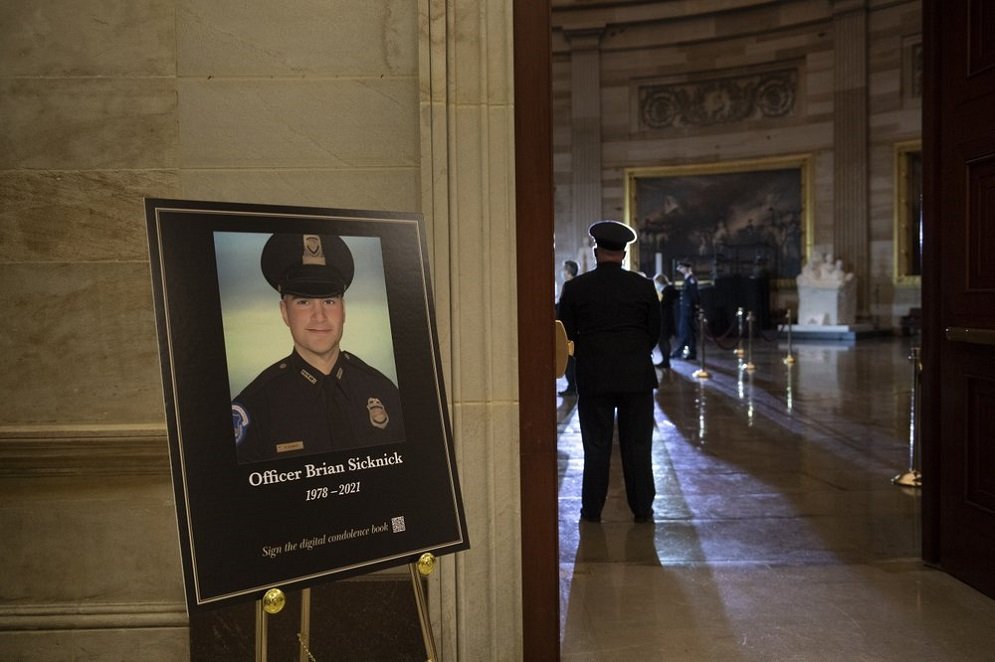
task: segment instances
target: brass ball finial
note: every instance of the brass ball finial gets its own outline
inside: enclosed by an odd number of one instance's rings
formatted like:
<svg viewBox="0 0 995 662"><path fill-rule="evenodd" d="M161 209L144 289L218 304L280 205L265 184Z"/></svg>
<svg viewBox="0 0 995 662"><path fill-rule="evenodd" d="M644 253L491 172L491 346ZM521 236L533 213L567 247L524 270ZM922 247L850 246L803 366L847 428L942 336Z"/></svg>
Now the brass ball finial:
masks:
<svg viewBox="0 0 995 662"><path fill-rule="evenodd" d="M265 593L262 599L262 603L263 609L266 613L271 615L279 613L284 607L286 603L286 597L283 591L278 588L272 588Z"/></svg>

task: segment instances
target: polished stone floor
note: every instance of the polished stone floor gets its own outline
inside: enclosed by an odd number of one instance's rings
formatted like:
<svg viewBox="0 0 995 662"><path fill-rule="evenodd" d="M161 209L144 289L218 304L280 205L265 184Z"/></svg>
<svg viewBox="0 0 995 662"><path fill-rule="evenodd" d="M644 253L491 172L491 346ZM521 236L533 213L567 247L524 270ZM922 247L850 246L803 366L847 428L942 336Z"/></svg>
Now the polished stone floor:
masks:
<svg viewBox="0 0 995 662"><path fill-rule="evenodd" d="M657 399L654 461L657 489L654 524L635 524L626 505L616 447L609 497L600 524L578 523L583 455L574 399L559 399L561 650L565 661L725 660L832 661L923 660L995 660L995 601L920 561L920 501L917 489L894 486L891 479L911 467L909 427L913 376L909 339L888 337L843 344L794 343L795 364L785 366L785 343L756 341L746 359L756 368L748 372L732 350L706 346L707 381L692 376L700 364L678 361L662 377Z"/></svg>

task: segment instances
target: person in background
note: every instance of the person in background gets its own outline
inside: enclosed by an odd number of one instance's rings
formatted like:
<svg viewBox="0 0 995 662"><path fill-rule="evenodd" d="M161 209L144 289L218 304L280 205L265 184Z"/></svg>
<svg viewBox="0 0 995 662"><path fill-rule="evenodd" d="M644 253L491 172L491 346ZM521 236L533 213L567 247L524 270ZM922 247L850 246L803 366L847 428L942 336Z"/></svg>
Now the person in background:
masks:
<svg viewBox="0 0 995 662"><path fill-rule="evenodd" d="M559 391L559 396L571 397L577 395L575 378L576 372L574 356L569 356L564 376L567 382L566 387L563 391ZM565 284L577 276L579 269L577 262L570 260L564 260L562 264L561 274L563 283Z"/></svg>
<svg viewBox="0 0 995 662"><path fill-rule="evenodd" d="M651 353L660 336L660 304L651 280L622 268L627 245L636 240L636 234L626 225L616 221L599 221L588 229L596 244L593 251L597 267L565 283L559 302L559 317L575 347L578 408L584 454L581 518L582 522L600 522L608 491L610 462L616 418L627 502L636 522L652 522L655 491L651 452L654 423L654 390L658 384Z"/></svg>
<svg viewBox="0 0 995 662"><path fill-rule="evenodd" d="M661 361L655 367L670 370L671 339L677 332L676 318L679 295L677 289L665 274L661 273L654 276L654 282L660 299L661 327L658 345L661 357Z"/></svg>
<svg viewBox="0 0 995 662"><path fill-rule="evenodd" d="M696 359L696 333L695 328L699 303L699 297L698 282L693 272L693 268L690 262L682 261L677 264L677 270L682 274L684 279L679 301L678 337L674 351L670 354L670 358L693 360Z"/></svg>

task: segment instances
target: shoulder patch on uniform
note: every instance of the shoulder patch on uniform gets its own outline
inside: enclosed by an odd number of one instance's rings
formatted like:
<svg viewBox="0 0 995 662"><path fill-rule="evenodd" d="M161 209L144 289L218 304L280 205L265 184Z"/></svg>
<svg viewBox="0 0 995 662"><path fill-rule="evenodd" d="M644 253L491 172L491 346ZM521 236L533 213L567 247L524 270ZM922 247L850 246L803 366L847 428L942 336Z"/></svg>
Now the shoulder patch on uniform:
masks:
<svg viewBox="0 0 995 662"><path fill-rule="evenodd" d="M247 429L250 424L250 418L244 407L236 403L232 403L232 419L235 442L237 444L241 443L245 437Z"/></svg>

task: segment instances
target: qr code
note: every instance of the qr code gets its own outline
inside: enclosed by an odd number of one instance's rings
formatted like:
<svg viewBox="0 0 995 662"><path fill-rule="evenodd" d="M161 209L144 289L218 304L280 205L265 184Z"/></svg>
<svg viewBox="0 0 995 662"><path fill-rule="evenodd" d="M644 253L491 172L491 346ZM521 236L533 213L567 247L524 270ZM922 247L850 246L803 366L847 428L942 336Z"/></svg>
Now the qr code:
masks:
<svg viewBox="0 0 995 662"><path fill-rule="evenodd" d="M404 516L399 516L391 518L392 530L393 533L397 533L405 531L405 520Z"/></svg>

